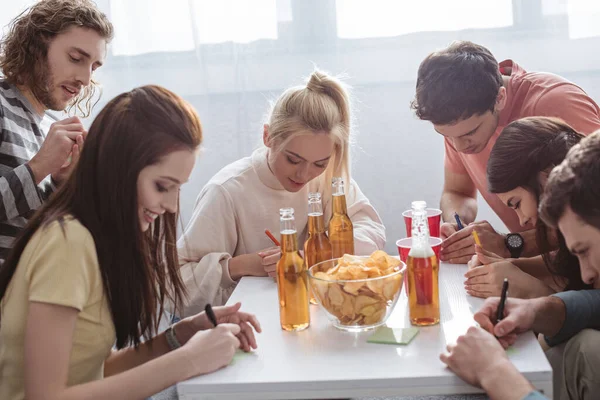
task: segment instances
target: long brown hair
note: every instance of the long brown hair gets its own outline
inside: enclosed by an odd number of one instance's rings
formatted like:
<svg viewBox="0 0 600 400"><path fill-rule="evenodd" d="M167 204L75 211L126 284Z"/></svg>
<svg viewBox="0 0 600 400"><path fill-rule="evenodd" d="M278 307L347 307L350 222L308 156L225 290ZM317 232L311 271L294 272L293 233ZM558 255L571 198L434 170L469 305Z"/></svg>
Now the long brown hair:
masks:
<svg viewBox="0 0 600 400"><path fill-rule="evenodd" d="M42 0L20 14L12 21L8 32L0 43L0 67L7 81L13 84L27 86L37 98L47 91L45 85L48 72L47 54L50 40L74 26L92 29L108 42L112 41L113 33L113 27L106 15L99 11L95 4L88 0ZM96 82L92 80L90 85L83 87L80 93L70 104L69 109L75 107L85 117L89 116L93 103L94 95L98 86Z"/></svg>
<svg viewBox="0 0 600 400"><path fill-rule="evenodd" d="M107 104L91 125L79 162L72 174L57 193L38 211L18 238L6 261L0 268L0 301L4 295L26 246L35 232L54 221L62 221L65 216L72 215L90 231L94 239L105 292L108 298L117 338L117 347L122 348L132 343L137 346L142 336L148 337L157 328L165 300L172 301L176 309L181 306L185 290L178 271L176 243L176 224L179 213L166 213L158 217L147 232L141 232L138 214L137 181L141 170L160 161L162 157L171 152L183 149L195 150L201 144L202 132L198 116L190 105L174 93L157 86L144 86L118 96Z"/></svg>
<svg viewBox="0 0 600 400"><path fill-rule="evenodd" d="M488 190L492 193L506 193L520 187L534 194L538 205L544 189L540 181L540 174L551 169L562 162L570 149L586 136L576 131L569 125L560 119L547 117L529 117L514 121L505 127L499 136L491 152L487 167ZM586 286L581 279L578 259L570 253L560 231L550 232L540 217L536 226L536 241L546 265L552 273L567 279L567 290L585 288ZM558 250L553 253L553 248L550 244L550 236L556 234L558 243Z"/></svg>

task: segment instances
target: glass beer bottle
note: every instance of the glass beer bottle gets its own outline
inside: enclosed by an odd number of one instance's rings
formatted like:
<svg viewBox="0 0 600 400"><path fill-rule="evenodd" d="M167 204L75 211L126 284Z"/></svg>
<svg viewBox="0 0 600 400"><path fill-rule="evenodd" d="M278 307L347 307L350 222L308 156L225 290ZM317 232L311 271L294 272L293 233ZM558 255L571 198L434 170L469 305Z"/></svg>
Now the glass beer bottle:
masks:
<svg viewBox="0 0 600 400"><path fill-rule="evenodd" d="M439 323L440 317L439 294L439 264L430 243L426 206L426 201L413 201L412 206L412 244L407 258L409 305L410 320L413 325L422 326L433 325Z"/></svg>
<svg viewBox="0 0 600 400"><path fill-rule="evenodd" d="M293 208L280 208L281 246L282 255L277 264L277 276L278 294L280 310L280 320L282 329L289 331L298 331L306 329L309 325L310 321L308 291L307 273L304 261L298 251L297 234Z"/></svg>
<svg viewBox="0 0 600 400"><path fill-rule="evenodd" d="M344 180L340 177L334 177L332 180L332 191L333 199L332 216L329 222L329 239L332 246L332 250L333 258L338 258L346 254L354 255L354 246L353 225L347 214L347 208L344 190Z"/></svg>
<svg viewBox="0 0 600 400"><path fill-rule="evenodd" d="M321 194L317 193L309 193L308 198L308 237L304 245L304 258L307 270L314 265L320 262L332 259L332 246L326 234L326 231L322 207ZM309 287L310 297L311 304L317 304L312 291Z"/></svg>

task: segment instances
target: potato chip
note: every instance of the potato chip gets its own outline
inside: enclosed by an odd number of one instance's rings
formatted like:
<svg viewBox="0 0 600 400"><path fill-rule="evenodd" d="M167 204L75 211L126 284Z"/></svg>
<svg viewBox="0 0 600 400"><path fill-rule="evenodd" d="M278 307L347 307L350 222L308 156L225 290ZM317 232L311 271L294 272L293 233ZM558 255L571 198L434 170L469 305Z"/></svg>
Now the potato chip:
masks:
<svg viewBox="0 0 600 400"><path fill-rule="evenodd" d="M355 315L354 298L354 296L347 294L342 294L344 298L344 300L342 306L341 311L343 315L353 319Z"/></svg>
<svg viewBox="0 0 600 400"><path fill-rule="evenodd" d="M378 294L383 296L383 291L385 282L384 278L379 280L367 281L367 288L371 290L374 294Z"/></svg>
<svg viewBox="0 0 600 400"><path fill-rule="evenodd" d="M369 316L364 317L364 325L371 325L380 322L381 320L385 315L385 308L382 308L377 311L371 315Z"/></svg>
<svg viewBox="0 0 600 400"><path fill-rule="evenodd" d="M377 303L377 300L370 297L364 296L358 296L355 301L355 309L357 313L360 313L363 308L370 305Z"/></svg>
<svg viewBox="0 0 600 400"><path fill-rule="evenodd" d="M369 278L378 277L383 275L380 269L378 268L370 268L367 272Z"/></svg>
<svg viewBox="0 0 600 400"><path fill-rule="evenodd" d="M378 251L373 252L369 258L371 259L381 268L383 267L384 269L388 267L387 259L389 256L385 252L381 250L376 250Z"/></svg>
<svg viewBox="0 0 600 400"><path fill-rule="evenodd" d="M399 258L388 256L390 255L386 255L387 262L388 268L393 268L397 267L401 265L401 262Z"/></svg>
<svg viewBox="0 0 600 400"><path fill-rule="evenodd" d="M348 267L340 267L340 269L336 275L334 275L335 279L340 280L352 280L354 279L353 276L348 269Z"/></svg>
<svg viewBox="0 0 600 400"><path fill-rule="evenodd" d="M354 265L350 265L347 269L348 273L352 276L351 280L357 280L364 279L368 278L368 273L365 271L363 266Z"/></svg>
<svg viewBox="0 0 600 400"><path fill-rule="evenodd" d="M333 306L341 307L341 304L342 306L344 300L342 290L341 290L339 285L337 284L330 284L328 294L328 296Z"/></svg>
<svg viewBox="0 0 600 400"><path fill-rule="evenodd" d="M364 286L364 282L347 282L342 285L344 291L350 294L357 295L358 295L358 291Z"/></svg>
<svg viewBox="0 0 600 400"><path fill-rule="evenodd" d="M365 307L360 310L360 314L364 315L365 316L370 316L374 314L377 310L377 309L374 305L370 305Z"/></svg>
<svg viewBox="0 0 600 400"><path fill-rule="evenodd" d="M394 295L400 290L402 283L402 275L397 275L385 280L383 288L383 293L384 297L388 300L393 300Z"/></svg>
<svg viewBox="0 0 600 400"><path fill-rule="evenodd" d="M339 264L334 267L330 269L325 273L328 275L335 275L339 271L340 265L341 264Z"/></svg>

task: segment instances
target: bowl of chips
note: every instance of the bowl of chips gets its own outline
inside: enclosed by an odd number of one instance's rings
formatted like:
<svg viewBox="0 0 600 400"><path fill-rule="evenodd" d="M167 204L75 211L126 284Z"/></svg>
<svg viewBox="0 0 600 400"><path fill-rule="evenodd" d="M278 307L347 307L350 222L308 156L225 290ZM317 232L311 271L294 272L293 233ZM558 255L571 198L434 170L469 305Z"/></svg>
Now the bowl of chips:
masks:
<svg viewBox="0 0 600 400"><path fill-rule="evenodd" d="M335 327L344 330L358 332L372 329L384 324L394 308L400 294L406 265L396 257L391 257L383 251L377 251L369 256L359 256L345 255L340 258L323 261L312 266L308 272L310 286L318 303L326 313Z"/></svg>

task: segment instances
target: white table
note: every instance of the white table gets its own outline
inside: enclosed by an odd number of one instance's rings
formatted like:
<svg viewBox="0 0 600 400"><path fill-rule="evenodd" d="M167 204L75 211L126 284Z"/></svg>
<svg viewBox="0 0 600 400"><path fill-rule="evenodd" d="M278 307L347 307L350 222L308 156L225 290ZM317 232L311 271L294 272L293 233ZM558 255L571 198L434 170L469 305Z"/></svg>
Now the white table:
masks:
<svg viewBox="0 0 600 400"><path fill-rule="evenodd" d="M258 336L258 349L256 353L236 360L234 364L212 374L191 379L178 385L179 399L306 399L345 398L367 396L428 395L478 393L482 391L467 384L446 368L438 358L448 343L452 343L474 323L472 316L480 307L482 300L467 296L463 288L465 265L442 264L440 278L441 322L438 326L423 328L408 346L365 343L369 333L350 333L341 331L332 326L323 311L316 305L311 306L311 326L305 331L294 333L282 331L280 327L276 284L269 278L243 278L229 300L229 304L241 301L243 309L256 314L262 325L263 333ZM552 370L533 333L521 336L508 355L522 374L551 399L552 393ZM409 327L407 300L403 290L395 309L387 324L393 327Z"/></svg>

